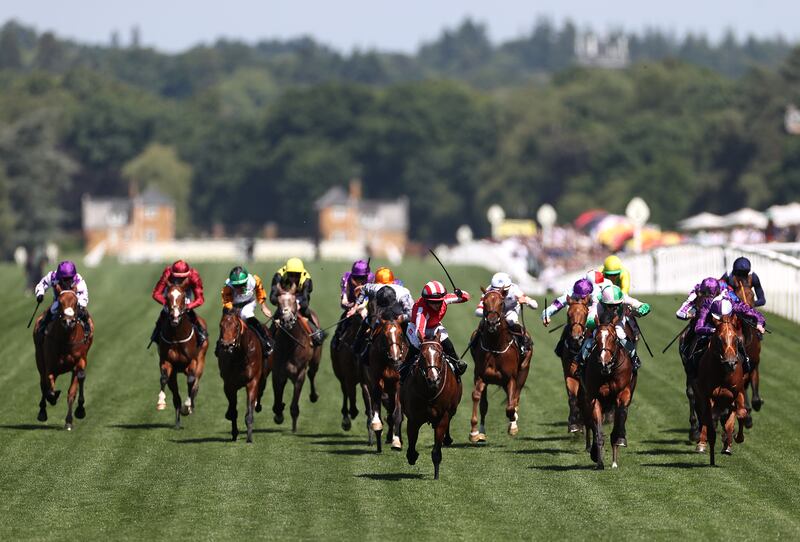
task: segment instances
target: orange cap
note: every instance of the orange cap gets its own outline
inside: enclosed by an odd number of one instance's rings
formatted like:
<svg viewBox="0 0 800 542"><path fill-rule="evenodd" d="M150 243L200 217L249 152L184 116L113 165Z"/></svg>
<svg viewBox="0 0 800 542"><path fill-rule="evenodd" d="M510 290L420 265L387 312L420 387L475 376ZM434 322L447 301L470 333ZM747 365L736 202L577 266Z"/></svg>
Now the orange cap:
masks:
<svg viewBox="0 0 800 542"><path fill-rule="evenodd" d="M380 267L375 274L375 281L380 284L389 284L393 283L395 279L392 271L387 267Z"/></svg>

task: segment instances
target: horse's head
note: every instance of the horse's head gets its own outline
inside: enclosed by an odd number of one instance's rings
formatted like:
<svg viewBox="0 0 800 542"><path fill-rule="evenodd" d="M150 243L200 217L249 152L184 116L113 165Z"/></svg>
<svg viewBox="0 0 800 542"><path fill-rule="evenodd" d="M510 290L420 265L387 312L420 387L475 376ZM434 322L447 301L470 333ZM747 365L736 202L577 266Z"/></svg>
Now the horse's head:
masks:
<svg viewBox="0 0 800 542"><path fill-rule="evenodd" d="M419 366L421 369L427 385L429 389L434 390L438 388L440 382L444 377L446 370L444 352L437 333L437 337L433 340L423 342L420 346L420 355Z"/></svg>
<svg viewBox="0 0 800 542"><path fill-rule="evenodd" d="M482 288L484 292L483 301L483 317L486 322L488 329L491 333L496 333L500 327L502 323L504 311L504 301L508 290L491 290L487 291Z"/></svg>
<svg viewBox="0 0 800 542"><path fill-rule="evenodd" d="M736 364L739 358L738 349L738 345L740 338L738 327L735 316L731 315L724 315L717 321L713 338L715 345L718 350L719 358L724 368L727 372L731 372L735 370Z"/></svg>
<svg viewBox="0 0 800 542"><path fill-rule="evenodd" d="M611 374L618 355L619 344L617 337L615 326L612 324L600 324L595 331L595 348L596 356L601 366L600 371L602 375L606 376Z"/></svg>
<svg viewBox="0 0 800 542"><path fill-rule="evenodd" d="M396 367L400 365L405 359L408 350L408 346L401 325L395 320L381 319L381 333L385 341L386 347L386 354L389 360L393 362Z"/></svg>
<svg viewBox="0 0 800 542"><path fill-rule="evenodd" d="M242 338L244 334L245 326L239 311L225 311L220 322L220 337L218 343L219 350L231 355L240 346Z"/></svg>
<svg viewBox="0 0 800 542"><path fill-rule="evenodd" d="M167 288L166 304L169 315L171 326L176 327L179 325L186 311L186 295L182 287L176 285L172 285Z"/></svg>
<svg viewBox="0 0 800 542"><path fill-rule="evenodd" d="M587 295L586 297L576 298L569 297L567 301L568 308L567 312L569 336L574 343L579 343L583 339L586 329L589 310L589 299Z"/></svg>
<svg viewBox="0 0 800 542"><path fill-rule="evenodd" d="M298 311L296 295L296 287L293 283L288 290L278 284L278 293L277 314L283 327L287 329L292 329L297 321L297 313Z"/></svg>
<svg viewBox="0 0 800 542"><path fill-rule="evenodd" d="M58 295L58 307L59 320L61 324L66 330L70 331L74 328L77 321L78 305L78 298L76 293L70 289L63 289Z"/></svg>
<svg viewBox="0 0 800 542"><path fill-rule="evenodd" d="M741 301L753 308L755 304L755 297L752 288L750 287L746 276L740 276L734 274L731 281L736 294Z"/></svg>

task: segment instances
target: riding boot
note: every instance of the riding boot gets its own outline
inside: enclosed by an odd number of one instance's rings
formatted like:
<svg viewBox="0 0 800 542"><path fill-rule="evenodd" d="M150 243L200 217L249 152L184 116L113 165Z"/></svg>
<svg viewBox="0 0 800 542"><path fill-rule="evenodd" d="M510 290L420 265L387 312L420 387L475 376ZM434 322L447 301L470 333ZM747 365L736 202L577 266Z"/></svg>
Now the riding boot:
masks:
<svg viewBox="0 0 800 542"><path fill-rule="evenodd" d="M563 353L565 344L565 341L562 337L557 343L555 348L554 351L555 355L559 358L561 358Z"/></svg>
<svg viewBox="0 0 800 542"><path fill-rule="evenodd" d="M90 337L91 333L91 326L89 320L89 314L85 307L79 306L78 311L78 320L80 321L83 328L85 337Z"/></svg>
<svg viewBox="0 0 800 542"><path fill-rule="evenodd" d="M465 373L468 367L466 362L457 356L453 343L449 338L447 338L441 341L442 347L447 357L456 376L459 377Z"/></svg>
<svg viewBox="0 0 800 542"><path fill-rule="evenodd" d="M190 319L195 329L197 336L197 344L199 348L202 344L208 339L208 334L207 332L200 323L196 314L193 309L192 311L191 309L187 311Z"/></svg>
<svg viewBox="0 0 800 542"><path fill-rule="evenodd" d="M518 348L520 353L520 357L524 357L526 354L528 346L528 338L522 328L520 324L515 323L509 325L510 330Z"/></svg>
<svg viewBox="0 0 800 542"><path fill-rule="evenodd" d="M398 370L400 376L400 380L401 386L410 374L413 367L417 360L419 356L419 349L412 344L409 345L409 350L405 359L401 364Z"/></svg>
<svg viewBox="0 0 800 542"><path fill-rule="evenodd" d="M626 339L622 339L620 342L627 352L631 360L634 375L638 373L638 371L641 366L641 360L636 351L636 346L634 342L630 340Z"/></svg>
<svg viewBox="0 0 800 542"><path fill-rule="evenodd" d="M326 333L318 327L311 315L310 309L306 309L305 311L301 311L301 313L307 320L312 331L311 335L312 343L316 346L321 346L323 343L326 336Z"/></svg>
<svg viewBox="0 0 800 542"><path fill-rule="evenodd" d="M361 323L359 328L356 333L355 339L352 346L353 352L359 355L363 352L364 344L368 339L369 334L370 336L370 328L368 323L365 319Z"/></svg>
<svg viewBox="0 0 800 542"><path fill-rule="evenodd" d="M40 322L39 326L37 329L37 333L40 339L44 337L47 327L53 319L53 315L49 309L44 313L44 316Z"/></svg>
<svg viewBox="0 0 800 542"><path fill-rule="evenodd" d="M273 347L273 342L267 333L260 321L255 317L251 317L246 320L248 327L255 332L261 344L263 357L267 357L271 354Z"/></svg>
<svg viewBox="0 0 800 542"><path fill-rule="evenodd" d="M739 353L743 362L743 369L745 373L750 373L753 369L750 358L749 358L743 344L740 342L738 342L737 345Z"/></svg>

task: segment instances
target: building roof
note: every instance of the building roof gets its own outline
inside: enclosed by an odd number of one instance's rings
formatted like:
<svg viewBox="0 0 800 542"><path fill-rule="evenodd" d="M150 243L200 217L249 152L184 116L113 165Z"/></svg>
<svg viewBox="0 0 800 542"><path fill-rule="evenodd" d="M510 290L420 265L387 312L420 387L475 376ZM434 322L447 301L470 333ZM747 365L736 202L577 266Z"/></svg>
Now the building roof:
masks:
<svg viewBox="0 0 800 542"><path fill-rule="evenodd" d="M149 186L143 193L136 198L141 204L148 205L163 205L170 206L174 205L174 200L162 192L157 188L153 186Z"/></svg>
<svg viewBox="0 0 800 542"><path fill-rule="evenodd" d="M82 200L82 221L84 230L101 229L105 229L109 227L118 227L129 223L131 212L131 204L129 200L121 198L110 198L94 199L85 194Z"/></svg>
<svg viewBox="0 0 800 542"><path fill-rule="evenodd" d="M351 201L347 192L342 187L334 186L327 191L319 198L315 202L315 208L318 210L334 205L347 205Z"/></svg>

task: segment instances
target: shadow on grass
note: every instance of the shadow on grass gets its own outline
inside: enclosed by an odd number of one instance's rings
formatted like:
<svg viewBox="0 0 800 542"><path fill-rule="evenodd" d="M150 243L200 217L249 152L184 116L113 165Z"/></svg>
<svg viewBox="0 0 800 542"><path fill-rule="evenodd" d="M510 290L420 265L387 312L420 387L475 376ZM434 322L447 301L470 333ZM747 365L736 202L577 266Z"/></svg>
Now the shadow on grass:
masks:
<svg viewBox="0 0 800 542"><path fill-rule="evenodd" d="M377 481L399 481L409 479L421 479L425 477L421 474L409 473L364 473L355 475L353 476L360 478L364 478Z"/></svg>
<svg viewBox="0 0 800 542"><path fill-rule="evenodd" d="M683 439L652 439L648 440L643 440L640 442L647 444L673 444L677 445L680 444L684 444L689 441Z"/></svg>
<svg viewBox="0 0 800 542"><path fill-rule="evenodd" d="M336 449L334 450L326 450L326 453L334 455L349 456L371 455L375 455L377 452L373 449Z"/></svg>
<svg viewBox="0 0 800 542"><path fill-rule="evenodd" d="M254 428L253 431L254 434L258 433L263 434L267 434L282 433L283 431L279 429L271 428Z"/></svg>
<svg viewBox="0 0 800 542"><path fill-rule="evenodd" d="M569 435L565 435L557 436L553 435L549 436L533 437L522 437L520 440L532 441L537 442L544 442L559 441L576 439L583 436L581 434L573 434L578 436Z"/></svg>
<svg viewBox="0 0 800 542"><path fill-rule="evenodd" d="M567 450L552 448L533 448L529 449L523 449L511 451L507 452L510 453L525 455L558 455L562 454L569 455L573 455L577 453L576 451L572 450Z"/></svg>
<svg viewBox="0 0 800 542"><path fill-rule="evenodd" d="M540 426L553 427L566 427L566 423L564 422L544 422L536 424Z"/></svg>
<svg viewBox="0 0 800 542"><path fill-rule="evenodd" d="M174 429L174 424L164 423L142 423L138 424L111 424L106 427L117 429L134 430L170 429Z"/></svg>
<svg viewBox="0 0 800 542"><path fill-rule="evenodd" d="M686 428L675 428L665 429L660 432L662 433L666 433L683 434L688 432L688 427L684 427Z"/></svg>
<svg viewBox="0 0 800 542"><path fill-rule="evenodd" d="M682 450L672 449L654 449L650 450L633 451L633 453L637 455L657 456L678 455L685 455L692 454L697 455L696 451L689 449Z"/></svg>
<svg viewBox="0 0 800 542"><path fill-rule="evenodd" d="M181 439L170 439L170 442L181 444L197 444L215 442L233 442L230 437L225 438L221 437L204 437ZM239 438L241 440L245 440L247 435L240 435Z"/></svg>
<svg viewBox="0 0 800 542"><path fill-rule="evenodd" d="M561 472L579 470L594 470L596 467L592 464L582 464L580 465L550 465L540 466L534 465L529 467L530 469L546 471L557 472Z"/></svg>
<svg viewBox="0 0 800 542"><path fill-rule="evenodd" d="M318 439L331 438L339 438L343 437L343 433L339 432L334 433L311 433L305 434L299 433L294 436L302 438L314 438Z"/></svg>
<svg viewBox="0 0 800 542"><path fill-rule="evenodd" d="M314 445L329 446L335 446L339 445L346 446L359 446L364 444L364 439L353 438L351 439L342 439L322 440L318 440L310 443Z"/></svg>
<svg viewBox="0 0 800 542"><path fill-rule="evenodd" d="M644 463L640 465L646 467L659 467L664 468L685 469L706 468L709 466L707 461L705 462L698 462L694 463L684 462L653 463Z"/></svg>
<svg viewBox="0 0 800 542"><path fill-rule="evenodd" d="M0 429L13 430L35 431L36 430L63 430L63 426L50 425L28 424L4 424L0 425Z"/></svg>

